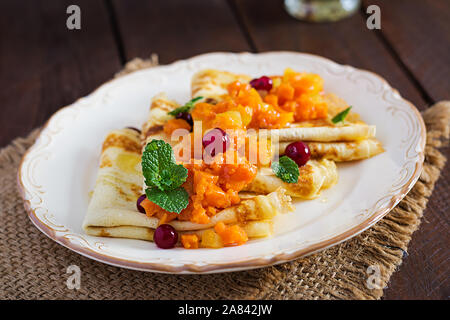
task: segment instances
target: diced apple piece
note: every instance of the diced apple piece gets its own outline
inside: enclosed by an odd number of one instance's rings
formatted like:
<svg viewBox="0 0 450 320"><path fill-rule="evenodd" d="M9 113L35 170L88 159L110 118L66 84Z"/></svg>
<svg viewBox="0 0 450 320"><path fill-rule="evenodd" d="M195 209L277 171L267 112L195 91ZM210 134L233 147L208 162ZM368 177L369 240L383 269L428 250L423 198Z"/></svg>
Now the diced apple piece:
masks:
<svg viewBox="0 0 450 320"><path fill-rule="evenodd" d="M246 231L248 237L251 238L257 238L270 236L272 233L272 222L270 221L250 221L240 226Z"/></svg>
<svg viewBox="0 0 450 320"><path fill-rule="evenodd" d="M267 196L265 196L259 195L254 198L259 209L258 212L258 220L262 220L271 219L277 214L277 210L276 209L272 204Z"/></svg>
<svg viewBox="0 0 450 320"><path fill-rule="evenodd" d="M224 246L221 237L213 230L204 230L201 236L201 241L200 246L206 248L221 248Z"/></svg>

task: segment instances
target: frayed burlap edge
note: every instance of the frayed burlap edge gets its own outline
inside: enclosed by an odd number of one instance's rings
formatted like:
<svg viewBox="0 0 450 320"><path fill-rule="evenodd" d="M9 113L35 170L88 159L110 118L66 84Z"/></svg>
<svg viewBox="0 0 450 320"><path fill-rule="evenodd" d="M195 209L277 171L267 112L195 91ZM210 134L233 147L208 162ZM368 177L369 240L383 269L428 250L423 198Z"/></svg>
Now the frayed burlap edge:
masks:
<svg viewBox="0 0 450 320"><path fill-rule="evenodd" d="M401 263L412 234L418 227L425 207L446 160L437 149L449 135L450 102L441 102L428 109L423 115L427 128L427 140L424 170L419 180L409 194L384 218L374 226L360 235L341 244L316 254L288 263L261 269L222 274L181 276L145 273L108 266L89 260L65 249L43 236L26 218L16 186L11 184L22 156L38 135L38 130L33 131L28 137L15 139L10 145L0 151L0 172L3 179L0 185L0 218L4 223L0 228L0 298L15 299L40 298L123 299L379 299L391 275ZM68 291L60 279L66 265L74 261L84 272L82 289ZM136 59L128 63L118 76L158 64L155 56L150 60ZM380 273L377 281L370 281L368 270L369 266Z"/></svg>
<svg viewBox="0 0 450 320"><path fill-rule="evenodd" d="M152 54L149 59L146 59L136 58L126 63L126 64L122 70L115 74L116 78L136 71L156 66L159 64L158 60L158 55L154 54Z"/></svg>

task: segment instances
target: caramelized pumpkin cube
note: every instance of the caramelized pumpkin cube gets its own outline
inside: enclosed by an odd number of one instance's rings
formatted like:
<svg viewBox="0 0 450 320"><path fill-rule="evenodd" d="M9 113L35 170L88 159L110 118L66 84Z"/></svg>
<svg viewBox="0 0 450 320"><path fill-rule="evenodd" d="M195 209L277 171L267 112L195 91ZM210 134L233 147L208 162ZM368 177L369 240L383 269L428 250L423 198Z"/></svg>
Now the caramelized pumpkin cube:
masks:
<svg viewBox="0 0 450 320"><path fill-rule="evenodd" d="M248 237L246 233L242 228L237 225L226 226L223 222L218 222L214 228L217 234L221 237L223 242L225 246L236 246L241 245L248 241Z"/></svg>
<svg viewBox="0 0 450 320"><path fill-rule="evenodd" d="M181 236L181 241L184 248L189 249L197 249L199 245L199 239L197 235L193 234L185 234Z"/></svg>
<svg viewBox="0 0 450 320"><path fill-rule="evenodd" d="M228 111L221 113L217 114L215 118L212 123L211 127L218 128L220 128L224 130L229 129L237 129L242 128L243 123L242 122L241 113L238 111Z"/></svg>
<svg viewBox="0 0 450 320"><path fill-rule="evenodd" d="M191 128L191 127L188 122L182 119L169 119L165 124L163 128L165 133L170 136L171 136L174 131L178 129L180 129L185 130L188 134Z"/></svg>

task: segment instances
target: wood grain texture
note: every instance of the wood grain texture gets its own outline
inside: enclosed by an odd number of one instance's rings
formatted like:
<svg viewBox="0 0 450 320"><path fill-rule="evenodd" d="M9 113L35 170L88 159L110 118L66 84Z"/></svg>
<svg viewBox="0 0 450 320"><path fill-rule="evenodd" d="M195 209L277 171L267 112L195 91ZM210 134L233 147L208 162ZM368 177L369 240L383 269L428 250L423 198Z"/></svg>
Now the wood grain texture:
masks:
<svg viewBox="0 0 450 320"><path fill-rule="evenodd" d="M414 234L408 248L408 256L403 259L403 262L398 271L394 273L387 288L384 292L384 299L448 299L450 295L449 266L450 253L448 247L450 240L450 222L448 212L450 205L449 183L450 179L450 162L448 161L437 183L423 216L421 224L419 228ZM443 154L450 160L450 148L448 147L442 150Z"/></svg>
<svg viewBox="0 0 450 320"><path fill-rule="evenodd" d="M281 1L259 0L241 0L235 2L236 6L253 41L258 51L285 50L299 51L324 56L342 64L347 64L375 72L382 76L394 87L399 90L402 96L411 101L420 109L425 108L425 101L412 82L403 71L374 31L367 29L365 18L361 14L357 14L347 19L334 23L315 24L299 21L289 16L284 9Z"/></svg>
<svg viewBox="0 0 450 320"><path fill-rule="evenodd" d="M366 15L361 13L350 18L333 24L311 24L298 21L288 16L282 7L282 3L273 1L240 0L234 2L254 45L258 51L283 50L302 51L321 55L332 59L340 63L348 64L373 71L386 78L406 98L415 103L418 108L423 110L432 99L433 93L423 83L429 80L423 76L419 82L413 77L422 75L416 72L410 72L408 65L403 63L403 55L397 56L390 37L381 32L368 30L365 26ZM449 176L447 168L437 185L432 198L424 215L424 221L420 228L414 235L409 250L409 255L404 261L398 272L394 274L388 287L385 291L385 299L447 299L449 295L448 270L448 209L448 186ZM412 59L411 64L428 63L435 63L439 66L446 58L441 56L440 61L426 62L434 58L429 54L425 60L418 55ZM395 32L396 22L391 20L392 26L385 28L384 12L382 9L382 29L390 35ZM448 85L448 72L444 75L437 71L434 81L442 82L442 86ZM404 34L405 47L417 46L414 38ZM393 15L407 15L401 6L389 11ZM429 50L442 50L443 45L438 49L434 49L440 46L439 42L430 45ZM448 18L445 26L441 26L438 30L446 30L450 25ZM432 29L422 32L423 36L433 33ZM391 5L398 1L382 1Z"/></svg>
<svg viewBox="0 0 450 320"><path fill-rule="evenodd" d="M450 1L438 0L378 0L372 1L364 0L364 10L371 4L379 5L381 10L381 35L387 42L398 59L399 63L407 70L424 92L428 101L433 102L450 98ZM450 206L449 199L450 163L447 162L426 209L419 230L414 234L408 250L409 255L405 258L397 273L393 274L389 286L384 293L384 299L446 299L450 298L449 263L449 221L448 210ZM446 148L442 151L450 160L450 148Z"/></svg>
<svg viewBox="0 0 450 320"><path fill-rule="evenodd" d="M159 1L155 6L155 2L134 0L120 1L122 0L113 1L126 58L128 60L137 56L142 57L149 57L151 53L158 53L161 63L168 63L180 59L186 58L203 53L215 51L248 51L250 48L235 18L226 1L222 0L192 0L188 1L182 0Z"/></svg>
<svg viewBox="0 0 450 320"><path fill-rule="evenodd" d="M365 7L372 4L378 5L381 10L381 34L389 43L404 65L413 75L428 94L432 101L436 102L441 100L450 99L450 0L364 0Z"/></svg>
<svg viewBox="0 0 450 320"><path fill-rule="evenodd" d="M32 129L43 124L56 110L87 94L112 76L120 67L116 46L112 36L107 13L103 2L99 0L92 1L86 0L77 2L81 9L81 30L68 30L66 26L66 9L73 1L46 1L42 0L28 1L7 0L0 2L0 71L0 103L1 107L0 128L0 146L4 146L13 138L19 135L24 135Z"/></svg>

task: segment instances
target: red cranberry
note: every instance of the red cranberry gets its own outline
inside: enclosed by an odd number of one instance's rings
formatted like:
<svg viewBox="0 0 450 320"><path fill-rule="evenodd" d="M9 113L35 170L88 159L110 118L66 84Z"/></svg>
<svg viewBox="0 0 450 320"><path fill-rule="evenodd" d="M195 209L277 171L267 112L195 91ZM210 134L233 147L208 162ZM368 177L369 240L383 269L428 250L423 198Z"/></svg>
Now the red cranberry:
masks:
<svg viewBox="0 0 450 320"><path fill-rule="evenodd" d="M177 114L175 118L178 119L182 119L189 123L190 126L193 127L193 120L191 114L187 112L181 112Z"/></svg>
<svg viewBox="0 0 450 320"><path fill-rule="evenodd" d="M270 78L266 76L263 76L259 78L256 78L250 81L250 85L257 90L261 90L270 91L272 88L273 83L271 78Z"/></svg>
<svg viewBox="0 0 450 320"><path fill-rule="evenodd" d="M168 249L173 248L176 244L178 240L178 235L175 229L170 225L166 224L163 224L156 228L156 229L154 233L154 241L158 247L164 249Z"/></svg>
<svg viewBox="0 0 450 320"><path fill-rule="evenodd" d="M287 156L293 160L299 165L297 166L302 166L306 164L310 157L311 156L309 147L304 143L302 141L298 141L290 144L286 147L285 154Z"/></svg>
<svg viewBox="0 0 450 320"><path fill-rule="evenodd" d="M136 203L138 211L145 214L145 209L141 206L141 202L146 199L146 195L144 194L142 195L137 199L137 203Z"/></svg>
<svg viewBox="0 0 450 320"><path fill-rule="evenodd" d="M227 150L230 144L229 137L227 133L223 130L219 128L216 128L209 131L203 136L202 141L203 147L205 148L212 143L215 142L216 138L217 138L222 142L222 146L221 150L216 150L215 146L211 151L211 156L213 157L218 153L222 152L223 153Z"/></svg>

